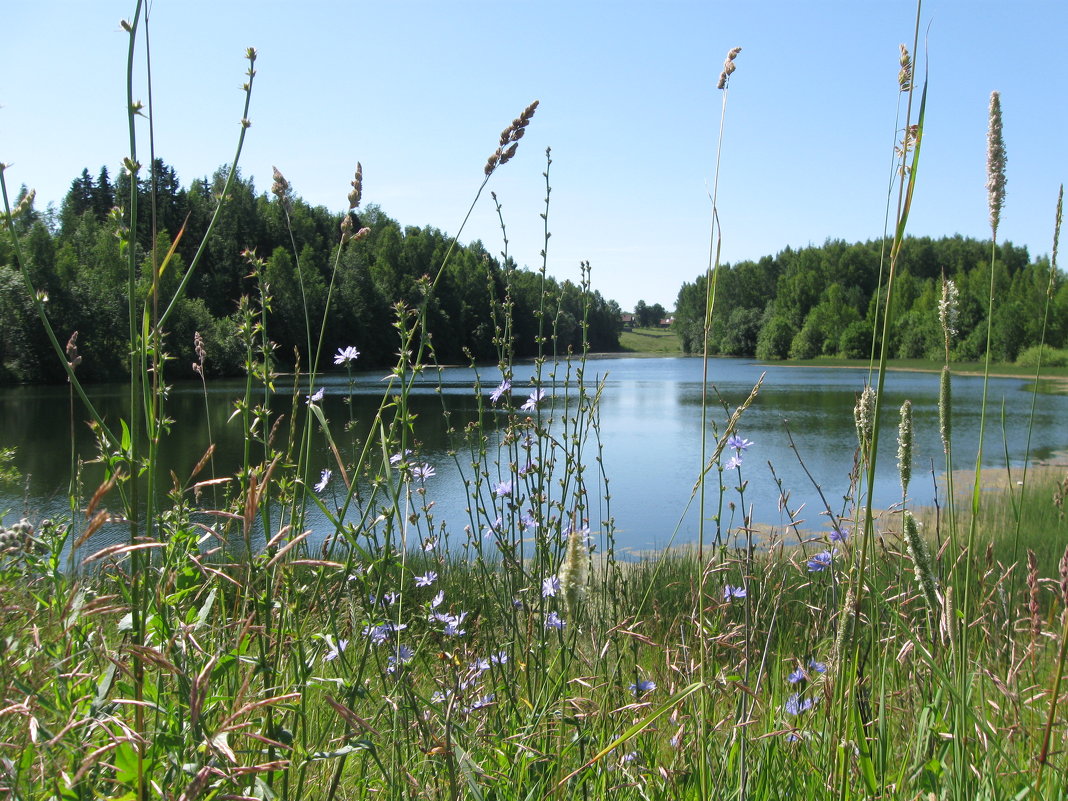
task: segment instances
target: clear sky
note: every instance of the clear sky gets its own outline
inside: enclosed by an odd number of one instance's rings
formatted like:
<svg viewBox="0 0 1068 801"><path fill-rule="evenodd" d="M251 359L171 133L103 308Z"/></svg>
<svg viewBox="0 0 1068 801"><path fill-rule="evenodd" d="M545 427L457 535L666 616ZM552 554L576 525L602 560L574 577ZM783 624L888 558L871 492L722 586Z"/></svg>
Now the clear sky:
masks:
<svg viewBox="0 0 1068 801"><path fill-rule="evenodd" d="M511 253L522 266L540 264L546 147L552 147L549 273L577 280L580 260L592 262L594 287L629 310L639 299L672 307L680 286L707 266L712 183L722 95L714 88L727 50L742 45L728 100L719 201L725 261L734 262L834 238L856 241L882 235L898 108L898 43L912 43L916 8L910 0L662 0L644 2L557 0L318 2L267 0L155 0L149 14L157 155L176 168L183 186L232 159L241 113L245 47L259 50L243 171L261 191L270 187L271 164L278 165L302 199L341 211L357 159L364 166L364 197L404 225L432 225L455 234L502 129L534 98L542 102L517 155L489 183L503 204ZM1032 256L1050 252L1057 190L1068 174L1068 3L1058 0L925 0L921 14L930 84L925 142L910 233L989 237L985 189L986 108L991 90L1001 91L1008 158L1008 191L999 238L1029 247ZM83 168L116 174L128 147L124 109L127 38L118 21L132 16L134 1L10 0L5 11L5 68L0 84L0 154L13 192L23 183L38 190L38 208L60 200ZM487 193L462 236L498 252L502 244L497 218ZM136 96L146 101L143 48L139 50ZM139 154L147 162L147 124L141 122Z"/></svg>

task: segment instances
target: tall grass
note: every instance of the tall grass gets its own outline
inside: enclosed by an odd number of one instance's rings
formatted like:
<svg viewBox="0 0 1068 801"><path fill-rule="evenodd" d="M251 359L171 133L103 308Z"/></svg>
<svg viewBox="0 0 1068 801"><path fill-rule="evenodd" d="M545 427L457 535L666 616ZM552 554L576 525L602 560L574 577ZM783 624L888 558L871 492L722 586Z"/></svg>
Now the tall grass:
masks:
<svg viewBox="0 0 1068 801"><path fill-rule="evenodd" d="M636 563L618 560L598 410L605 385L586 374L585 351L561 354L555 345L559 311L546 291L539 313L539 356L529 365L513 361L508 229L499 201L505 284L493 310L498 364L473 367L476 424L450 432L468 500L465 520L438 518L436 466L424 460L411 393L439 370L424 322L447 256L424 282L420 303L394 309L398 356L372 419L330 420L321 404L324 317L305 321L305 353L292 380L275 374L269 328L271 297L259 256L246 253L254 289L238 308L235 335L244 348L246 380L230 421L246 433L242 465L233 477L215 474L211 444L189 474L164 476L157 449L170 430L163 358L169 313L200 261L200 248L173 297L130 295L131 417L115 425L97 415L76 376L77 354L61 347L39 298L36 306L80 403L77 414L93 421L107 475L69 520L8 521L1 532L0 787L13 798L328 799L769 798L1063 798L1068 791L1061 681L1068 637L1068 562L1061 476L1030 482L1005 502L970 503L959 516L951 483L948 517L910 508L911 438L935 433L914 431L907 406L898 423L902 505L880 516L871 503L882 424L887 352L873 353L873 381L859 397L854 489L818 535L791 525L758 538L746 498L750 463L744 411L757 395L720 399L707 372L702 457L692 484L703 534L695 550L675 548ZM889 324L906 223L917 182L925 102L912 122L913 62L905 49L899 85L908 98L897 163L895 234L888 256L883 325ZM517 150L538 106L534 102L503 130L469 208ZM713 194L706 328L715 314L719 181ZM552 161L547 150L541 279L548 279ZM128 540L93 552L92 534L110 520L128 525ZM135 196L119 224L136 282ZM233 179L248 123L256 51L250 50L240 140L229 173ZM344 215L329 288L347 243L364 234ZM951 405L942 418L948 481L953 475ZM142 19L140 5L129 23L131 82ZM332 357L352 380L359 342ZM133 97L128 169L138 171ZM357 164L348 211L362 200L362 168ZM35 296L13 226L7 225L29 292ZM315 476L310 465L315 454L328 453L332 466ZM275 201L285 205L290 187L276 170ZM310 531L311 506L328 522L326 530ZM949 392L950 298L944 308ZM726 89L738 52L731 50L720 83ZM1015 564L1021 548L1029 554L1026 576ZM582 264L582 287L589 295L592 269ZM6 219L14 217L0 167ZM152 254L156 276L170 254Z"/></svg>

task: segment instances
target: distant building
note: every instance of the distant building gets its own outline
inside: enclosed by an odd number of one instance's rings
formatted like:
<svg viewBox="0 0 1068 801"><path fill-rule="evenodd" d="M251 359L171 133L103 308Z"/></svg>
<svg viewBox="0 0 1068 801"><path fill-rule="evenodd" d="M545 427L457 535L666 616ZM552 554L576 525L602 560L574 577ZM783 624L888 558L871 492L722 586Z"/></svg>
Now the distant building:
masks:
<svg viewBox="0 0 1068 801"><path fill-rule="evenodd" d="M636 319L635 315L628 313L621 314L621 321L623 330L632 330L636 324Z"/></svg>
<svg viewBox="0 0 1068 801"><path fill-rule="evenodd" d="M674 315L669 317L663 318L659 321L658 326L660 328L670 328L673 324L675 320Z"/></svg>

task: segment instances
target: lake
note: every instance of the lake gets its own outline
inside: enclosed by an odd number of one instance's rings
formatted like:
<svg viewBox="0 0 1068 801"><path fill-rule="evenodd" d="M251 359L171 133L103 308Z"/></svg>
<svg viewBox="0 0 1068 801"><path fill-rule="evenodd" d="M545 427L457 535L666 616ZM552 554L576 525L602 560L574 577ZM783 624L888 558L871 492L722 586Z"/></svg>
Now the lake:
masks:
<svg viewBox="0 0 1068 801"><path fill-rule="evenodd" d="M696 541L699 515L696 500L683 515L700 471L702 362L692 358L599 358L586 361L583 375L587 386L605 382L599 405L599 444L591 434L583 447L589 493L588 518L595 532L609 515L614 520L617 548L625 553ZM714 397L733 408L745 400L762 373L767 373L758 397L742 417L736 432L753 443L742 455L743 496L737 471L725 471L722 502L714 472L706 490L706 520L719 512L724 525L740 525L743 505L758 525L781 526L790 521L779 505L782 492L808 530L828 530L821 499L802 467L802 460L836 515L846 506L856 445L853 409L868 373L860 369L760 365L737 359L716 359L708 367ZM0 445L17 447L16 465L26 479L21 491L0 493L5 523L21 517L62 517L67 511L72 422L67 387L32 387L0 389ZM472 476L458 432L478 418L473 369L450 368L426 372L412 397L419 461L431 464L437 473L424 484L438 521L444 521L453 536L461 536L469 518L463 480ZM935 498L935 478L945 471L937 414L938 375L918 372L890 372L886 379L875 504L883 508L901 501L896 462L897 410L906 398L913 402L915 441L910 504L930 504ZM239 420L228 421L245 382L219 379L208 383L207 407L200 382L179 383L172 390L166 406L176 425L161 449L165 469L187 477L209 444L208 420L216 443L217 474L232 474L239 465L244 444ZM991 379L984 464L991 467L1023 461L1032 399L1024 379ZM357 431L372 418L383 390L382 372L373 373L325 375L323 409L340 439L351 413ZM975 466L983 378L955 375L953 386L954 462L959 469ZM1031 441L1031 459L1048 459L1068 445L1063 395L1039 395ZM126 414L127 390L119 384L90 387L88 392L111 423ZM83 460L94 456L92 437L75 406L74 449ZM544 413L560 416L565 400L577 391L562 386L566 368L558 365L554 400L543 402ZM491 461L500 443L504 415L486 401ZM515 366L515 405L525 398L533 365ZM288 415L292 399L281 378L271 408ZM478 370L484 396L501 380L496 367ZM324 445L313 456L314 476L333 463ZM100 477L90 466L84 475L82 498L89 497ZM722 432L727 416L722 405L713 405L708 420ZM609 482L610 500L595 479L598 454ZM344 490L335 477L321 496L328 505ZM308 524L315 532L326 528L326 520L314 508Z"/></svg>

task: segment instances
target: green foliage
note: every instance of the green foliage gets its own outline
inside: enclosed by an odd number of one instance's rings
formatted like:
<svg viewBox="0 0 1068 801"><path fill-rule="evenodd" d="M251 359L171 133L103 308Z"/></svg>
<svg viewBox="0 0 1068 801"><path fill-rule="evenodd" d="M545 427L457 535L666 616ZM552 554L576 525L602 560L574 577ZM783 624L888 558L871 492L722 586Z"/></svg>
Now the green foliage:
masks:
<svg viewBox="0 0 1068 801"><path fill-rule="evenodd" d="M851 244L830 240L821 246L795 250L788 248L773 257L719 267L716 306L709 333L709 352L770 359L833 356L862 358L870 355L872 328L885 303L885 284L877 286L885 243L880 240ZM937 312L943 274L956 282L960 291L960 330L954 358L976 360L983 355L986 342L986 312L990 278L989 243L955 236L941 239L907 238L902 247L896 279L890 353L900 358L936 358L944 353ZM1053 294L1046 340L1058 348L1068 343L1068 287L1059 272L1050 283L1048 259L1030 261L1026 250L1007 243L998 246L995 268L996 302L991 337L993 358L1010 363L1023 350L1038 343L1047 292ZM705 305L705 275L679 289L674 327L685 353L702 352ZM753 337L751 309L769 309Z"/></svg>

